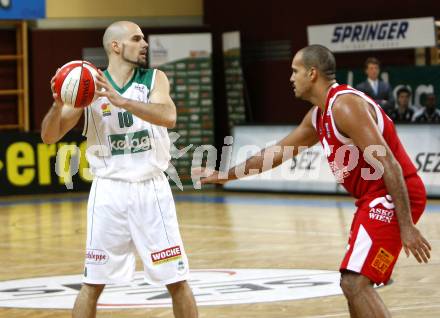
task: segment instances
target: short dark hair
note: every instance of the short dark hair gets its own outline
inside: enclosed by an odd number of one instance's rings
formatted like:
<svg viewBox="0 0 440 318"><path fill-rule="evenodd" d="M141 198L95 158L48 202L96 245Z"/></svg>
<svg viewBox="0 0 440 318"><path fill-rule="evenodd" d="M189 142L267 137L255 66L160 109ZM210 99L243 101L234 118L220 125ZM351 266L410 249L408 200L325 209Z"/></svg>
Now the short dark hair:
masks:
<svg viewBox="0 0 440 318"><path fill-rule="evenodd" d="M325 75L328 80L332 80L336 78L336 63L335 58L333 54L329 49L324 46L320 45L311 45L306 47L301 50L302 54L302 59L304 64L307 69L314 67L318 69L318 71Z"/></svg>
<svg viewBox="0 0 440 318"><path fill-rule="evenodd" d="M396 96L398 96L402 93L406 93L411 96L411 91L406 87L402 87L398 89L396 93Z"/></svg>
<svg viewBox="0 0 440 318"><path fill-rule="evenodd" d="M380 68L380 61L375 57L368 57L365 62L364 66L366 70L369 64L374 64L379 66Z"/></svg>

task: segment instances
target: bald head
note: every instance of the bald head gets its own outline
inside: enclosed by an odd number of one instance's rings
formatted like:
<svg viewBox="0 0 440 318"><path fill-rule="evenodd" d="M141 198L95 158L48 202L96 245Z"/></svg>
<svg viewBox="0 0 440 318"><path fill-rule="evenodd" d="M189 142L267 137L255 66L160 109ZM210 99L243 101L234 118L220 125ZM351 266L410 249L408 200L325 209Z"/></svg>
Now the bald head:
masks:
<svg viewBox="0 0 440 318"><path fill-rule="evenodd" d="M135 23L128 21L117 21L108 26L104 33L103 40L103 46L108 56L112 51L112 41L122 41L133 28L139 28Z"/></svg>

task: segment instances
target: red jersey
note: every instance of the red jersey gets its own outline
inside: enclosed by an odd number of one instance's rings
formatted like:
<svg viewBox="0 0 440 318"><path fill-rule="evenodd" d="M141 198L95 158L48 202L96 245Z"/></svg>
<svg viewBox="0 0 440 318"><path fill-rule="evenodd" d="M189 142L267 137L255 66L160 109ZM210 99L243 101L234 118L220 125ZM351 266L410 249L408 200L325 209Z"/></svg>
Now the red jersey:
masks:
<svg viewBox="0 0 440 318"><path fill-rule="evenodd" d="M348 85L340 85L336 83L329 90L326 102L324 114L317 105L313 112L312 121L317 132L332 171L336 178L337 182L341 183L348 192L357 199L363 198L380 193L387 193L382 174L370 165L364 157L364 153L356 146L353 144L352 140L341 134L336 127L332 112L332 107L337 97L344 94L355 94L373 106L376 113L378 127L389 147L402 169L405 178L417 175L417 170L406 152L399 139L392 121L386 114L382 108L369 97L363 93L354 89Z"/></svg>

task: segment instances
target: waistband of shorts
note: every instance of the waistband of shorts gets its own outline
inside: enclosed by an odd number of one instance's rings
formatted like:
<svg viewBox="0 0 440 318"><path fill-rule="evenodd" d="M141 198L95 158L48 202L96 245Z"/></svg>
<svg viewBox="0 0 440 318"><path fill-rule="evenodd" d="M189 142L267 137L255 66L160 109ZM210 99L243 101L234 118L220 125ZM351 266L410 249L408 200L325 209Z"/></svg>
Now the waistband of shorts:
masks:
<svg viewBox="0 0 440 318"><path fill-rule="evenodd" d="M105 177L95 176L94 181L97 180L106 180L121 183L131 184L134 183L143 183L157 178L161 178L165 177L165 175L163 171L158 171L144 178L137 180L125 180L117 178Z"/></svg>

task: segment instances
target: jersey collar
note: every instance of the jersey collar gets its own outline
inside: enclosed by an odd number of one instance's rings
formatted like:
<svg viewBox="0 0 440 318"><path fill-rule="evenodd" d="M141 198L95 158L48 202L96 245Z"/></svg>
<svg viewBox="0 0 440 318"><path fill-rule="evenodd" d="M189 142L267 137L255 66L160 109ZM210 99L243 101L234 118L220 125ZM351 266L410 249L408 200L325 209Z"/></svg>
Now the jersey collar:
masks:
<svg viewBox="0 0 440 318"><path fill-rule="evenodd" d="M105 70L104 73L108 80L112 86L118 93L122 95L131 85L133 82L137 72L137 68L136 67L131 78L122 88L117 85L112 78L108 70Z"/></svg>

